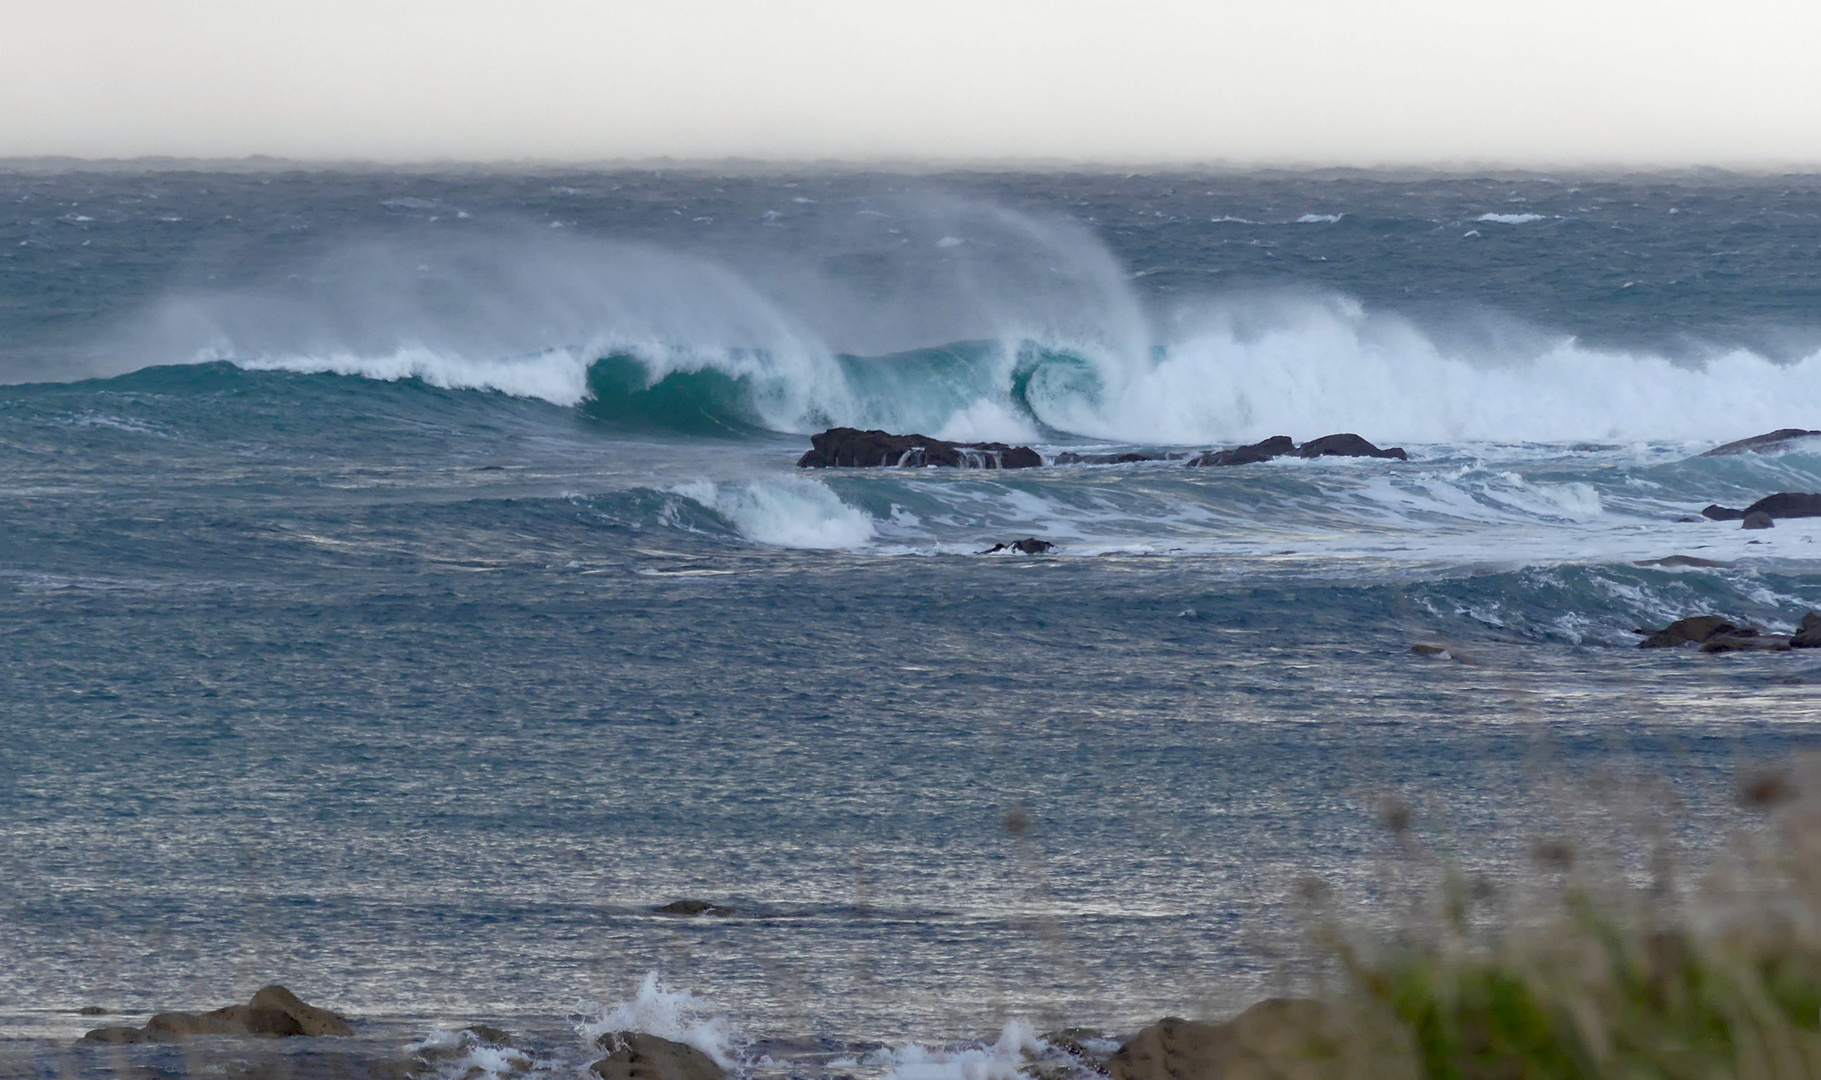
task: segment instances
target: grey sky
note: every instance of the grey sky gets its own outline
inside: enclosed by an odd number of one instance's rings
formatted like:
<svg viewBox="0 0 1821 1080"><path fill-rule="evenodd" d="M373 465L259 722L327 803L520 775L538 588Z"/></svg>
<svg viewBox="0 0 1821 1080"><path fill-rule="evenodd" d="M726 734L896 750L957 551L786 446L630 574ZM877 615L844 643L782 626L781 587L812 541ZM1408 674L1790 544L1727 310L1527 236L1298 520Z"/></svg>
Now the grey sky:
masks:
<svg viewBox="0 0 1821 1080"><path fill-rule="evenodd" d="M398 161L648 157L1033 158L1367 164L1457 162L1775 165L1821 162L1821 5L1808 0L1540 0L1500 4L1461 0L1122 0L662 0L0 0L0 156L268 155Z"/></svg>

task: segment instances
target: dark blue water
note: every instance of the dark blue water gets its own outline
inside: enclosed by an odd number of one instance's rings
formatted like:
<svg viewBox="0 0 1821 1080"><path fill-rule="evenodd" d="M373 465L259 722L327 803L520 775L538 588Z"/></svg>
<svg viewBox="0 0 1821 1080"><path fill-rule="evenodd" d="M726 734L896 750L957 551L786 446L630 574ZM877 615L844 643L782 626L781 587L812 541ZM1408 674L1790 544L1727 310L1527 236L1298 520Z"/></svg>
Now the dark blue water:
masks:
<svg viewBox="0 0 1821 1080"><path fill-rule="evenodd" d="M126 1013L223 1005L274 979L364 1020L361 1054L394 1055L438 1024L488 1019L527 1033L552 1069L582 1059L570 1023L603 1016L693 1037L765 1072L907 1072L916 1054L868 1048L988 1039L1008 1020L1127 1029L1164 1013L1220 1012L1320 973L1293 902L1303 878L1326 879L1370 921L1400 847L1373 809L1392 791L1414 803L1421 832L1492 876L1516 874L1537 837L1571 834L1634 869L1645 856L1613 823L1673 792L1676 839L1691 860L1742 824L1730 790L1738 763L1810 747L1821 657L1636 651L1632 628L1710 610L1785 631L1821 599L1813 522L1757 532L1686 518L1708 504L1821 487L1821 449L1702 459L1711 444L1787 425L1821 429L1821 183L1810 177L1431 178L1375 175L162 174L0 175L0 621L0 1055L26 1073L209 1072L242 1049L74 1051L87 1003ZM1353 430L1412 457L1190 469L1171 461L998 472L796 470L808 432L839 422L1066 448L1181 450ZM651 908L687 896L732 906L730 918L669 919ZM975 555L1023 535L1057 543L1049 557ZM1726 565L1647 566L1675 553Z"/></svg>

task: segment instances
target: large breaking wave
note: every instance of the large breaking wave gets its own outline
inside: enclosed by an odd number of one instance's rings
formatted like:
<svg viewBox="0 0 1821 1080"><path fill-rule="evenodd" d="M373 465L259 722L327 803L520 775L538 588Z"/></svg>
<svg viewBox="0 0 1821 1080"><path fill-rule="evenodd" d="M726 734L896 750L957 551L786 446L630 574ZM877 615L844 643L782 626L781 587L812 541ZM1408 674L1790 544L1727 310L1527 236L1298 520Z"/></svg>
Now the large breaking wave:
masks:
<svg viewBox="0 0 1821 1080"><path fill-rule="evenodd" d="M1355 429L1380 442L1718 440L1821 418L1821 353L1783 363L1743 348L1716 348L1695 359L1585 346L1570 336L1531 329L1499 341L1328 294L1238 291L1177 302L1167 311L1145 303L1109 252L1082 228L973 207L934 245L905 246L921 260L895 276L921 283L885 291L856 270L807 275L631 245L515 239L427 253L352 248L294 283L169 300L131 342L135 356L154 363L229 360L245 368L338 374L539 398L616 423L695 433L806 432L833 424L919 430L944 437L1027 440L1054 433L1126 443L1195 445Z"/></svg>

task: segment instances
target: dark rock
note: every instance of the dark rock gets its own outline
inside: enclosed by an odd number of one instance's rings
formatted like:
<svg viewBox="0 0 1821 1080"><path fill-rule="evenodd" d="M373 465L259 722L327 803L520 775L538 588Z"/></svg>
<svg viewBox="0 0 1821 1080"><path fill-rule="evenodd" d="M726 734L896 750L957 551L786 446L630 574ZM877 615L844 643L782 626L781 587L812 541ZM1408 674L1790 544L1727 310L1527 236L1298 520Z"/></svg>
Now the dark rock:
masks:
<svg viewBox="0 0 1821 1080"><path fill-rule="evenodd" d="M1821 494L1811 493L1781 492L1764 498L1741 510L1714 505L1707 506L1702 512L1703 516L1713 520L1740 520L1751 514L1761 512L1773 518L1821 517Z"/></svg>
<svg viewBox="0 0 1821 1080"><path fill-rule="evenodd" d="M1077 464L1104 465L1166 460L1168 456L1136 452L1128 452L1116 454L1083 454L1072 452L1063 452L1056 456L1053 463L1058 465Z"/></svg>
<svg viewBox="0 0 1821 1080"><path fill-rule="evenodd" d="M1795 648L1821 648L1821 615L1814 611L1809 611L1804 616L1789 643Z"/></svg>
<svg viewBox="0 0 1821 1080"><path fill-rule="evenodd" d="M1255 444L1218 451L1210 451L1189 459L1187 465L1194 467L1243 465L1257 463L1295 452L1296 448L1292 438L1279 434Z"/></svg>
<svg viewBox="0 0 1821 1080"><path fill-rule="evenodd" d="M248 1003L253 1010L274 1010L290 1016L296 1021L303 1035L323 1037L349 1037L353 1035L353 1029L344 1018L327 1010L307 1004L282 985L272 984L260 989Z"/></svg>
<svg viewBox="0 0 1821 1080"><path fill-rule="evenodd" d="M1006 551L1012 551L1028 555L1044 554L1054 549L1056 545L1048 541L1031 537L1008 543L998 543L978 554L991 554Z"/></svg>
<svg viewBox="0 0 1821 1080"><path fill-rule="evenodd" d="M1639 648L1651 648L1672 647L1689 643L1701 643L1717 635L1756 634L1755 630L1740 627L1721 617L1709 615L1685 618L1671 623L1668 627L1660 630L1639 629L1633 632L1648 635Z"/></svg>
<svg viewBox="0 0 1821 1080"><path fill-rule="evenodd" d="M678 916L702 916L725 917L735 914L735 909L699 899L681 899L654 909L655 914Z"/></svg>
<svg viewBox="0 0 1821 1080"><path fill-rule="evenodd" d="M128 1044L153 1041L140 1029L127 1026L110 1026L89 1030L80 1041L113 1044Z"/></svg>
<svg viewBox="0 0 1821 1080"><path fill-rule="evenodd" d="M1742 520L1742 528L1749 530L1759 530L1774 528L1774 520L1771 515L1760 510L1746 513Z"/></svg>
<svg viewBox="0 0 1821 1080"><path fill-rule="evenodd" d="M1789 428L1747 438L1721 445L1703 453L1701 457L1727 456L1748 453L1766 452L1785 449L1790 442L1813 437L1821 437L1821 431Z"/></svg>
<svg viewBox="0 0 1821 1080"><path fill-rule="evenodd" d="M1639 561L1634 565L1643 566L1684 567L1701 567L1714 568L1731 567L1734 563L1678 554L1656 559Z"/></svg>
<svg viewBox="0 0 1821 1080"><path fill-rule="evenodd" d="M1400 447L1381 449L1356 434L1344 433L1325 436L1305 443L1297 450L1298 456L1305 458L1332 456L1370 457L1403 460L1408 460L1407 452Z"/></svg>
<svg viewBox="0 0 1821 1080"><path fill-rule="evenodd" d="M77 1010L77 1015L88 1016L94 1016L109 1015L110 1010L103 1007L90 1005L92 1006L84 1006Z"/></svg>
<svg viewBox="0 0 1821 1080"><path fill-rule="evenodd" d="M1107 1060L1107 1073L1115 1080L1318 1080L1339 1075L1340 1027L1333 1010L1321 1002L1303 999L1272 999L1258 1003L1225 1024L1201 1023L1170 1017L1139 1032ZM1384 1061L1387 1075L1405 1075L1406 1071Z"/></svg>
<svg viewBox="0 0 1821 1080"><path fill-rule="evenodd" d="M1449 657L1449 652L1446 646L1418 643L1411 646L1411 652L1417 655L1431 657Z"/></svg>
<svg viewBox="0 0 1821 1080"><path fill-rule="evenodd" d="M312 1036L350 1036L353 1032L346 1020L330 1012L307 1004L282 986L272 985L259 990L248 1005L235 1005L199 1014L171 1011L154 1014L143 1028L115 1027L100 1028L86 1034L83 1040L102 1042L181 1042L195 1037L216 1035L269 1037Z"/></svg>
<svg viewBox="0 0 1821 1080"><path fill-rule="evenodd" d="M883 431L836 427L812 436L812 449L797 462L801 468L846 467L942 466L962 468L1011 469L1035 467L1043 464L1041 456L1029 447L1016 447L1001 443L959 443L936 439L922 434L897 435Z"/></svg>
<svg viewBox="0 0 1821 1080"><path fill-rule="evenodd" d="M638 1032L617 1032L602 1035L596 1042L597 1047L610 1051L608 1056L591 1064L588 1069L603 1080L724 1080L726 1072L705 1053L685 1044Z"/></svg>
<svg viewBox="0 0 1821 1080"><path fill-rule="evenodd" d="M514 1047L515 1043L512 1035L502 1029L486 1024L471 1024L462 1030L473 1035L478 1042L489 1045L504 1047Z"/></svg>
<svg viewBox="0 0 1821 1080"><path fill-rule="evenodd" d="M1712 654L1739 651L1789 651L1792 646L1792 639L1786 636L1761 634L1754 629L1734 634L1717 634L1709 638L1700 645L1700 652Z"/></svg>

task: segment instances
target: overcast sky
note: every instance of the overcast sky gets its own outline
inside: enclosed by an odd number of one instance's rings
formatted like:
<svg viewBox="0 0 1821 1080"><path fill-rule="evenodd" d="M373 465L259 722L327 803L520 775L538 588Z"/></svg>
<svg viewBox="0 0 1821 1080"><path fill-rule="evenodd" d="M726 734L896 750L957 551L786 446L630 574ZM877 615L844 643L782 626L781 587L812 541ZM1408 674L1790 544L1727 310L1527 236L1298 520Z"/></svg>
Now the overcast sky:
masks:
<svg viewBox="0 0 1821 1080"><path fill-rule="evenodd" d="M273 156L394 161L679 157L1019 159L1324 164L1435 163L1821 165L1821 2L1800 0L978 0L0 0L0 156Z"/></svg>

